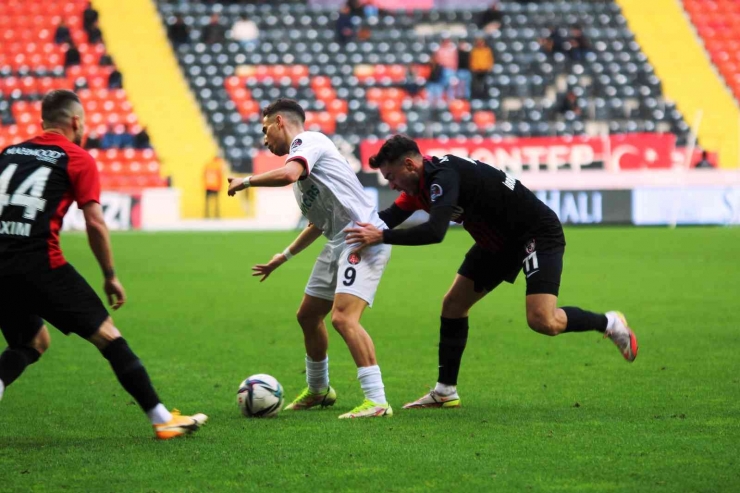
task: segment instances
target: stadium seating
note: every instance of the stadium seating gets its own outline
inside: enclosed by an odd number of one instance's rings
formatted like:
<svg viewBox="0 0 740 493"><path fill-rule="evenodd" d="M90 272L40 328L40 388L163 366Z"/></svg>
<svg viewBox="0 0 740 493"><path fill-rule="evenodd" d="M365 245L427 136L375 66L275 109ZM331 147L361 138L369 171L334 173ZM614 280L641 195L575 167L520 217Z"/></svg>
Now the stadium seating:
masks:
<svg viewBox="0 0 740 493"><path fill-rule="evenodd" d="M713 62L733 93L736 99L740 100L740 4L735 0L684 0L684 7L704 42L706 48Z"/></svg>
<svg viewBox="0 0 740 493"><path fill-rule="evenodd" d="M308 128L337 133L353 145L370 136L382 136L398 131L417 137L496 136L544 136L642 132L674 132L682 146L690 129L675 105L663 98L661 84L614 2L602 0L544 1L537 3L501 2L504 19L502 28L487 38L496 58L485 99L447 101L441 106L431 105L423 96L409 97L403 85L407 66L425 67L441 36L440 30L424 32L417 27L443 24L471 42L480 32L473 23L475 12L448 10L400 12L362 20L371 33L369 39L340 46L333 38L337 12L298 4L224 5L182 1L159 1L158 6L164 23L171 24L179 15L190 28L191 41L175 47L181 66L232 165L242 171L251 171L251 158L261 143L260 108L277 96L292 97L300 101L310 114ZM220 13L220 23L229 28L242 13L257 23L261 33L259 46L248 52L236 41L212 44L200 43L200 32L213 12ZM574 61L560 52L551 57L542 52L538 39L546 36L550 26L570 27L580 24L593 46L583 60ZM582 115L558 112L558 103L568 88L577 94Z"/></svg>
<svg viewBox="0 0 740 493"><path fill-rule="evenodd" d="M90 44L82 25L82 13L89 2L82 0L72 0L49 2L38 0L10 0L0 2L0 148L26 140L40 132L40 100L51 89L76 89L85 107L87 128L102 137L112 125L124 125L133 133L139 124L123 89L108 89L108 78L114 67L98 65L105 50L104 43ZM106 151L94 152L98 157L103 189L134 191L146 187L166 187L167 181L159 176L159 162L152 150L113 149ZM64 19L70 30L70 35L80 53L80 64L64 68L66 45L54 43L54 34L60 19Z"/></svg>

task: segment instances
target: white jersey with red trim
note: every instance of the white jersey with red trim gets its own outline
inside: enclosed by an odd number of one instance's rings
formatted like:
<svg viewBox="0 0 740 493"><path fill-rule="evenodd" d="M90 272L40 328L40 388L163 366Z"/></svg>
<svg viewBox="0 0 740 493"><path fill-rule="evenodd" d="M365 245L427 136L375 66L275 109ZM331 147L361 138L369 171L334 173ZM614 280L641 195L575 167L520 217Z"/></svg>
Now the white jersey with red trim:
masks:
<svg viewBox="0 0 740 493"><path fill-rule="evenodd" d="M294 160L302 162L306 168L303 175L293 186L296 199L303 215L318 228L323 231L324 236L331 239L343 234L344 229L358 222L370 223L385 230L385 225L378 215L377 206L365 192L356 175L345 158L340 153L332 141L325 135L319 132L305 131L296 136L290 146L290 152L286 162Z"/></svg>

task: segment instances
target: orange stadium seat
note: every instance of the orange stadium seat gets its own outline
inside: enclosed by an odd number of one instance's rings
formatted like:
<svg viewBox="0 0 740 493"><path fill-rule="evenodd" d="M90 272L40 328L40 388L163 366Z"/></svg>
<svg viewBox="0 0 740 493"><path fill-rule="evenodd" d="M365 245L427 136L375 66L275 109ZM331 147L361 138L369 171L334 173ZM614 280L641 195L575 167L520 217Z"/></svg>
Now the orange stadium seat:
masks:
<svg viewBox="0 0 740 493"><path fill-rule="evenodd" d="M740 2L731 0L702 1L698 0L684 0L684 6L699 34L702 38L713 62L732 90L736 97L740 99L740 85L738 81L740 77Z"/></svg>

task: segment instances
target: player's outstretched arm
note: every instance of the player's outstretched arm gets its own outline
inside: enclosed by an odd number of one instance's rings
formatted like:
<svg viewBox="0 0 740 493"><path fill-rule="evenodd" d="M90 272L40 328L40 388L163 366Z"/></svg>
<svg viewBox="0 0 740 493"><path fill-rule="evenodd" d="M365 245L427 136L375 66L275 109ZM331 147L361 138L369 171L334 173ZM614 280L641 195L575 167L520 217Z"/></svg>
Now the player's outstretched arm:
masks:
<svg viewBox="0 0 740 493"><path fill-rule="evenodd" d="M347 234L346 243L359 247L354 251L358 251L365 247L380 243L415 246L440 243L444 239L454 210L452 206L437 206L432 208L428 222L405 229L381 230L369 224L363 223L358 223L359 227L346 229Z"/></svg>
<svg viewBox="0 0 740 493"><path fill-rule="evenodd" d="M255 186L260 187L280 187L292 184L299 180L305 169L303 163L298 160L288 161L282 168L244 178L240 178L228 177L227 179L229 186L228 195L233 196L238 192L247 188Z"/></svg>
<svg viewBox="0 0 740 493"><path fill-rule="evenodd" d="M268 264L261 264L255 265L252 269L252 275L256 277L262 276L260 282L264 281L273 271L313 243L322 234L321 230L312 224L309 224L290 245L281 253L275 254Z"/></svg>
<svg viewBox="0 0 740 493"><path fill-rule="evenodd" d="M98 202L89 202L82 207L85 220L89 244L101 268L105 279L104 286L104 290L107 296L109 305L115 310L119 308L125 303L126 299L125 292L121 284L116 277L113 265L112 251L108 229L105 223L102 208Z"/></svg>

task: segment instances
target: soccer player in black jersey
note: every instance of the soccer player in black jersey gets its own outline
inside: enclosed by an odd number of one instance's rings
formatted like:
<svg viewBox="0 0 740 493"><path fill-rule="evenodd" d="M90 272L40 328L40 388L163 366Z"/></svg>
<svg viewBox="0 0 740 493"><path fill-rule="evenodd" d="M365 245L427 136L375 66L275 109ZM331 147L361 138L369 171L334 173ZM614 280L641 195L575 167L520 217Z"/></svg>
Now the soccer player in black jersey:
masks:
<svg viewBox="0 0 740 493"><path fill-rule="evenodd" d="M65 214L74 200L83 212L90 246L101 268L104 279L104 291L113 310L120 308L126 301L124 290L114 271L110 240L100 203L100 185L97 165L91 155L80 147L84 132L84 111L77 94L66 90L53 90L42 100L42 120L43 134L25 142L5 148L0 154L0 328L8 346L0 355L0 397L28 366L36 362L50 345L50 337L44 319L66 334L74 333L92 343L109 362L121 385L137 401L152 423L157 438L166 439L187 434L195 430L208 418L204 415L182 416L176 411L170 413L160 401L144 367L115 326L104 305L89 285L65 259L60 248L59 235Z"/></svg>
<svg viewBox="0 0 740 493"><path fill-rule="evenodd" d="M439 243L444 239L450 221L460 223L475 240L443 301L440 332L438 381L434 390L414 402L407 404L404 408L455 407L461 405L457 389L457 377L468 334L468 314L473 305L504 281L513 283L521 268L526 278L526 314L529 327L542 334L553 336L566 332L600 331L615 343L626 360L632 362L638 354L637 339L620 312L594 313L575 307L558 307L557 303L565 246L563 230L557 215L517 180L497 168L475 160L448 155L437 157L422 156L416 142L398 134L385 142L378 153L370 159L370 166L380 171L392 189L402 191L400 196L391 207L381 212L380 216L391 230L380 230L364 223L349 229L346 241L361 248L380 243L399 245L421 245ZM420 208L430 213L428 222L406 229L394 229Z"/></svg>

